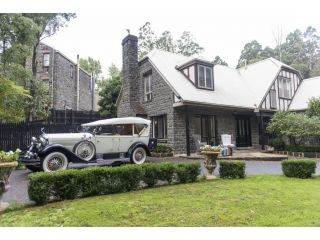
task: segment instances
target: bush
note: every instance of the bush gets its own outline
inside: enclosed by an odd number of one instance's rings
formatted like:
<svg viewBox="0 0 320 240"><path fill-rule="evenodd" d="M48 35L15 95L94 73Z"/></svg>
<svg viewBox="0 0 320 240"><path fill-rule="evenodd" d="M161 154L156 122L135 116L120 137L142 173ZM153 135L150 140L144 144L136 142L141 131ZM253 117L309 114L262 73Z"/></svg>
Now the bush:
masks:
<svg viewBox="0 0 320 240"><path fill-rule="evenodd" d="M177 175L178 177L178 181L182 183L191 182L192 182L196 181L197 178L200 173L200 164L198 163L191 163L187 164L178 164L176 170Z"/></svg>
<svg viewBox="0 0 320 240"><path fill-rule="evenodd" d="M315 173L316 166L316 162L313 160L283 160L282 163L282 170L285 176L289 177L302 178L311 178L313 173Z"/></svg>
<svg viewBox="0 0 320 240"><path fill-rule="evenodd" d="M296 152L316 152L320 153L320 146L316 146L300 145L288 145L284 146L284 148L285 151Z"/></svg>
<svg viewBox="0 0 320 240"><path fill-rule="evenodd" d="M159 180L166 181L170 184L173 180L176 174L178 177L178 182L195 182L200 171L200 164L186 163L177 165L172 163L163 163L158 164L128 165L117 167L96 167L79 170L67 170L50 173L34 173L29 176L29 180L28 191L30 199L34 201L38 204L48 203L46 202L68 199L72 199L90 196L126 192L137 189L140 185L140 182L143 181L150 187L154 186Z"/></svg>
<svg viewBox="0 0 320 240"><path fill-rule="evenodd" d="M285 145L284 141L280 138L275 138L273 139L272 139L270 144L273 148L274 147L275 150L280 150L280 151L284 150L285 146Z"/></svg>
<svg viewBox="0 0 320 240"><path fill-rule="evenodd" d="M234 160L230 161L222 160L224 161L220 161L220 165L219 172L221 178L244 178L245 176L245 166L246 166L245 162L241 161L236 161Z"/></svg>
<svg viewBox="0 0 320 240"><path fill-rule="evenodd" d="M164 144L159 144L155 147L154 152L157 153L171 153L172 151L172 149L168 146Z"/></svg>

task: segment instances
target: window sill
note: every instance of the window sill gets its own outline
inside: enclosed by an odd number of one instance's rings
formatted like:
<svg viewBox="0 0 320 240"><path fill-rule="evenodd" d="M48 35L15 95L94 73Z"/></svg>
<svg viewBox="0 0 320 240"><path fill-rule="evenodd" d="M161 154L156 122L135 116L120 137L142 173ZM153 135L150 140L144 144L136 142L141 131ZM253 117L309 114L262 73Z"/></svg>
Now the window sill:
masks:
<svg viewBox="0 0 320 240"><path fill-rule="evenodd" d="M162 139L156 138L158 143L167 143L169 141L166 139Z"/></svg>

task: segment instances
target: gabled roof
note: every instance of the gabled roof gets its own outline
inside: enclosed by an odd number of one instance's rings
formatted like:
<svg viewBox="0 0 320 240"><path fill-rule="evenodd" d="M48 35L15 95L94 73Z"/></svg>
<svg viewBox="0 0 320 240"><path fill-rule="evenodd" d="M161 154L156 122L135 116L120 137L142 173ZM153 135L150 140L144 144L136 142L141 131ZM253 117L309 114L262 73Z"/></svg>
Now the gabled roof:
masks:
<svg viewBox="0 0 320 240"><path fill-rule="evenodd" d="M271 84L282 67L290 67L272 58L269 58L264 60L239 69L234 69L226 66L218 65L214 65L214 91L205 90L196 88L176 67L183 65L188 62L192 61L193 57L188 57L160 50L154 50L147 55L150 62L158 71L175 93L176 95L181 97L183 102L188 102L201 103L213 105L246 108L254 109L254 108L258 107Z"/></svg>
<svg viewBox="0 0 320 240"><path fill-rule="evenodd" d="M315 97L320 97L320 76L318 77L317 77L306 79L303 80L298 89L289 107L289 110L295 111L302 110L306 110L308 107L308 103L310 98Z"/></svg>

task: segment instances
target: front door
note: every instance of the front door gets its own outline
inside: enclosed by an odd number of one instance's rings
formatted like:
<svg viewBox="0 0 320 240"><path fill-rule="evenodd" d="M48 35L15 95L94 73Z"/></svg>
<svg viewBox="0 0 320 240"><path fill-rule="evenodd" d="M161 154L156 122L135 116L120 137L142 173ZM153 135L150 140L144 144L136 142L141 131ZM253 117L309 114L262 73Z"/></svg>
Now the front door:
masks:
<svg viewBox="0 0 320 240"><path fill-rule="evenodd" d="M216 127L215 116L205 115L201 115L201 142L205 142L210 145L217 145L216 136Z"/></svg>
<svg viewBox="0 0 320 240"><path fill-rule="evenodd" d="M252 146L251 137L251 129L250 118L248 117L237 117L236 120L237 130L237 134L236 141L237 147L247 147Z"/></svg>

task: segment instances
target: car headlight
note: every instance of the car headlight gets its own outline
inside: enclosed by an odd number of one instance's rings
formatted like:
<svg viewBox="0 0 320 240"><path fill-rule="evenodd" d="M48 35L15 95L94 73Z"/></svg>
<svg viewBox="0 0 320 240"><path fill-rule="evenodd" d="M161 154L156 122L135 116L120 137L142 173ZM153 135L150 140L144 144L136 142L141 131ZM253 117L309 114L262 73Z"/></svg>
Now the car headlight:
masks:
<svg viewBox="0 0 320 240"><path fill-rule="evenodd" d="M32 137L31 139L31 143L35 144L36 142L37 144L37 138L36 137Z"/></svg>

